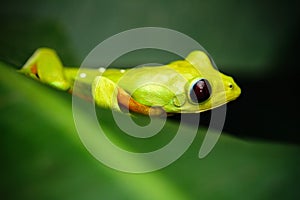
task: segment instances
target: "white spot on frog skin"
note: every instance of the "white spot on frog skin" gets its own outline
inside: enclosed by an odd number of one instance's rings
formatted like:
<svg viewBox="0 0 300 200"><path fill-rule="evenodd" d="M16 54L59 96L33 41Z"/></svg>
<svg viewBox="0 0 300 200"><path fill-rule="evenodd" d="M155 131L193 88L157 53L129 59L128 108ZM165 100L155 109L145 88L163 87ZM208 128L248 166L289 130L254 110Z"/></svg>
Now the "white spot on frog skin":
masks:
<svg viewBox="0 0 300 200"><path fill-rule="evenodd" d="M86 73L81 73L80 76L81 78L85 78L86 77Z"/></svg>
<svg viewBox="0 0 300 200"><path fill-rule="evenodd" d="M125 73L125 70L123 69L120 70L121 73Z"/></svg>
<svg viewBox="0 0 300 200"><path fill-rule="evenodd" d="M97 70L99 70L99 72L103 73L106 69L103 67L101 67Z"/></svg>

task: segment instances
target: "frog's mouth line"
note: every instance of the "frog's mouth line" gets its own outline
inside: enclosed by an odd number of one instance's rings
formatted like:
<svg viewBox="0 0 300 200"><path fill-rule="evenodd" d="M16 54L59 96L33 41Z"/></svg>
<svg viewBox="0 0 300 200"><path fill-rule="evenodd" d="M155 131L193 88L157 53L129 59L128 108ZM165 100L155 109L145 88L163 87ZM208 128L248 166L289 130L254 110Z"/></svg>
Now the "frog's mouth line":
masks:
<svg viewBox="0 0 300 200"><path fill-rule="evenodd" d="M226 92L219 93L215 98L216 99L222 99L217 101L216 100L211 102L213 102L210 107L209 105L207 108L203 108L198 110L190 111L192 110L182 110L177 113L199 113L214 109L222 106L238 98L241 92L240 93L240 88L239 90L232 92L234 93L226 94ZM212 99L208 99L208 101L210 100ZM200 104L199 104L200 106L202 105Z"/></svg>
<svg viewBox="0 0 300 200"><path fill-rule="evenodd" d="M217 99L221 99L221 101L219 102L214 102L214 104L213 108L218 107L222 105L226 104L236 99L240 96L240 89L236 91L232 91L228 94L225 93L227 92L223 92L217 95L216 98Z"/></svg>

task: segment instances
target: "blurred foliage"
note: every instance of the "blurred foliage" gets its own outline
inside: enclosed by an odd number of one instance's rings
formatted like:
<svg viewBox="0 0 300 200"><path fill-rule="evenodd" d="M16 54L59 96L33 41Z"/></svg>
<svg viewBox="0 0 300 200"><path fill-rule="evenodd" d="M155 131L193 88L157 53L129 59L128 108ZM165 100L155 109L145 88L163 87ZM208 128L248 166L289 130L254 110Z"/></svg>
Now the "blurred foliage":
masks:
<svg viewBox="0 0 300 200"><path fill-rule="evenodd" d="M77 135L72 116L71 95L53 89L22 76L16 72L36 48L43 46L54 48L67 66L78 66L90 50L100 42L111 36L127 29L145 26L157 26L169 28L185 33L201 43L213 57L220 69L235 76L242 82L241 77L247 79L242 88L245 95L241 99L229 106L227 120L242 135L249 130L254 135L277 134L280 139L287 137L292 141L299 130L295 127L285 126L288 120L295 122L297 118L291 118L289 111L280 111L285 114L277 116L272 113L278 110L278 102L282 97L275 92L287 89L289 96L284 96L285 101L293 105L299 104L293 95L296 85L288 74L295 76L294 71L296 64L299 27L299 3L295 1L244 1L230 0L225 2L215 1L187 1L177 0L160 2L155 0L150 2L130 0L126 1L114 0L105 2L93 0L78 2L68 0L62 1L38 1L34 0L20 1L1 1L0 14L0 60L0 113L1 198L6 199L201 199L296 199L299 195L299 146L265 141L247 141L223 134L212 152L204 160L197 157L207 127L200 127L196 138L191 146L183 156L171 165L161 170L145 174L130 174L118 172L106 167L93 158L84 147ZM109 137L116 143L127 149L135 151L147 151L152 148L157 148L172 138L172 128L177 122L171 119L167 123L166 129L155 138L144 141L123 136L113 124L110 118L105 115L106 129L110 131ZM145 62L149 54L149 50L118 61L116 65L134 66ZM279 86L272 84L278 73L282 79L289 81L291 87ZM169 61L164 53L157 61ZM271 113L278 121L267 120ZM263 124L272 125L267 131L263 128ZM269 84L259 82L266 79ZM148 120L143 117L140 123ZM257 118L266 120L257 122ZM283 77L282 69L286 70ZM250 100L245 97L252 95Z"/></svg>
<svg viewBox="0 0 300 200"><path fill-rule="evenodd" d="M205 132L205 128L200 128L197 137L186 153L178 161L163 169L155 172L144 174L129 174L116 171L106 167L94 159L84 148L77 135L72 117L71 96L53 89L29 79L15 72L11 67L1 63L0 68L1 79L0 90L1 98L0 107L1 111L0 120L1 132L0 149L2 161L1 166L1 195L7 199L146 199L232 199L236 198L255 199L291 198L298 195L298 183L300 176L298 165L300 161L299 156L299 147L259 142L246 142L223 135L209 156L203 159L196 158ZM168 132L173 130L167 130L159 134L162 140L169 140ZM110 130L117 130L112 126ZM136 148L141 148L138 143Z"/></svg>
<svg viewBox="0 0 300 200"><path fill-rule="evenodd" d="M69 65L75 64L79 65L88 52L100 42L113 35L129 29L144 26L156 26L170 28L185 33L201 43L204 48L208 50L222 70L232 73L238 73L251 74L259 72L267 72L278 60L277 56L282 56L289 51L287 44L296 39L299 21L299 2L295 0L285 1L248 1L230 0L222 2L216 0L208 1L202 1L192 0L188 1L176 0L168 0L163 2L156 0L150 2L133 0L125 1L116 0L108 1L98 1L94 0L75 2L68 0L60 1L56 0L44 1L29 0L25 1L12 0L3 2L0 9L2 30L0 34L4 36L8 33L11 40L6 40L7 37L0 37L3 49L8 48L12 59L16 54L17 47L22 47L23 54L30 55L35 48L42 46L54 47L59 53L67 52L71 49L76 60L66 57L65 62ZM135 62L142 62L144 57L137 57ZM30 41L27 47L23 41Z"/></svg>

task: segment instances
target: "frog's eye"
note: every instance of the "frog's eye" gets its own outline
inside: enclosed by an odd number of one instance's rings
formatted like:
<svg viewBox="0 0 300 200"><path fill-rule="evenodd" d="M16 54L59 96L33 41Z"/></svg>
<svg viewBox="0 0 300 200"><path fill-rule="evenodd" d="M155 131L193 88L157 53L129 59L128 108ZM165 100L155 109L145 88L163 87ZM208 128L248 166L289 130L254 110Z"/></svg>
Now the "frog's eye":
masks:
<svg viewBox="0 0 300 200"><path fill-rule="evenodd" d="M192 86L190 90L190 100L194 103L201 103L208 99L210 96L211 91L211 87L209 83L206 79L201 79L197 81L192 85Z"/></svg>

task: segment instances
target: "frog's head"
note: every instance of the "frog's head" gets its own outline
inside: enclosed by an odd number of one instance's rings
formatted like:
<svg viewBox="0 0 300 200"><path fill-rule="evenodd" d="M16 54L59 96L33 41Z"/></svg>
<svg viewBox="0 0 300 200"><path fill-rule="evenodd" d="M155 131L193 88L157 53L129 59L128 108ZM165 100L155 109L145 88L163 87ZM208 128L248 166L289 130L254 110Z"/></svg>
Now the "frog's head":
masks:
<svg viewBox="0 0 300 200"><path fill-rule="evenodd" d="M218 72L218 74L212 74L205 76L198 77L190 82L187 87L187 94L188 100L182 108L181 108L183 112L192 112L190 111L199 112L209 110L227 103L236 99L241 94L241 90L239 86L235 82L232 77L226 75L222 73Z"/></svg>
<svg viewBox="0 0 300 200"><path fill-rule="evenodd" d="M191 67L196 69L189 70L189 74L193 74L193 77L187 78L189 76L182 75L188 80L185 86L185 94L182 103L180 107L180 112L183 113L200 112L212 109L218 107L231 101L236 99L241 93L241 89L235 82L232 77L226 75L220 72L214 68L212 62L205 52L199 51L195 51L190 53L186 59Z"/></svg>

